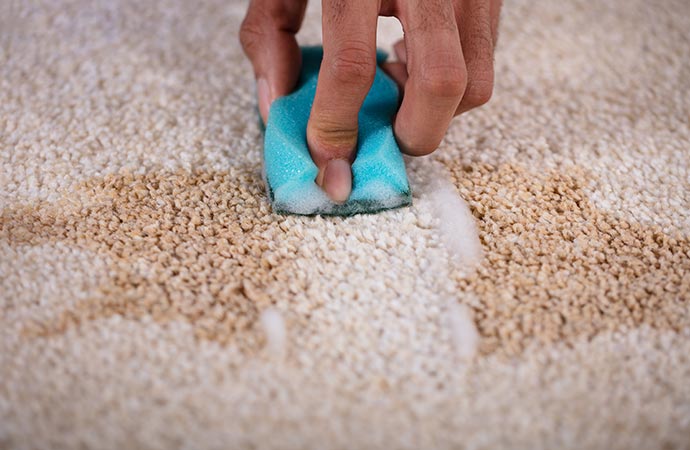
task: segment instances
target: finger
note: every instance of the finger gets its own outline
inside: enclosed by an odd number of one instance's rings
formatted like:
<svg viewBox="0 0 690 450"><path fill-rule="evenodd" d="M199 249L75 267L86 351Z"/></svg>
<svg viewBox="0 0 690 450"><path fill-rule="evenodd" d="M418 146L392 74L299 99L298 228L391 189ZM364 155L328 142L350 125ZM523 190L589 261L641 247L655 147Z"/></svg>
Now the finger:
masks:
<svg viewBox="0 0 690 450"><path fill-rule="evenodd" d="M382 68L397 84L401 92L401 95L404 95L404 86L407 81L408 77L407 68L405 64L401 62L391 62L382 64Z"/></svg>
<svg viewBox="0 0 690 450"><path fill-rule="evenodd" d="M494 47L494 49L498 39L498 29L500 16L500 12L502 5L502 0L490 0L491 29Z"/></svg>
<svg viewBox="0 0 690 450"><path fill-rule="evenodd" d="M396 42L393 46L393 49L397 57L397 61L383 63L382 68L396 83L399 89L401 99L404 95L404 87L407 80L409 78L406 65L407 59L405 43L403 39Z"/></svg>
<svg viewBox="0 0 690 450"><path fill-rule="evenodd" d="M387 62L382 65L383 70L396 82L400 90L401 98L404 94L404 87L409 77L406 64L407 60L406 49L405 44L403 39L396 42L393 46L393 49L397 57L398 61L391 62Z"/></svg>
<svg viewBox="0 0 690 450"><path fill-rule="evenodd" d="M494 79L493 57L494 53L494 43L491 4L493 0L461 0L455 4L455 11L458 23L460 37L467 69L467 85L461 102L455 114L459 114L487 103L492 96Z"/></svg>
<svg viewBox="0 0 690 450"><path fill-rule="evenodd" d="M374 79L376 68L376 32L378 13L378 2L371 0L323 0L322 9L324 56L320 70L316 92L307 129L307 139L312 158L319 169L319 174L316 181L333 200L341 202L349 198L351 183L351 166L356 149L358 126L358 113Z"/></svg>
<svg viewBox="0 0 690 450"><path fill-rule="evenodd" d="M267 121L270 104L277 98L291 92L298 80L301 63L301 54L295 36L301 25L306 7L306 0L252 0L249 6L247 14L240 28L240 41L245 52L252 64L257 82L257 94L259 101L259 110L264 123Z"/></svg>
<svg viewBox="0 0 690 450"><path fill-rule="evenodd" d="M406 63L407 61L407 57L405 44L404 40L401 39L394 44L393 48L395 53L397 57L399 62Z"/></svg>
<svg viewBox="0 0 690 450"><path fill-rule="evenodd" d="M427 154L435 150L443 137L464 93L466 82L466 70L452 4L442 0L426 0L424 1L408 1L401 5L400 17L405 35L408 78L402 103L395 120L394 128L397 139L402 151L408 154L417 156Z"/></svg>

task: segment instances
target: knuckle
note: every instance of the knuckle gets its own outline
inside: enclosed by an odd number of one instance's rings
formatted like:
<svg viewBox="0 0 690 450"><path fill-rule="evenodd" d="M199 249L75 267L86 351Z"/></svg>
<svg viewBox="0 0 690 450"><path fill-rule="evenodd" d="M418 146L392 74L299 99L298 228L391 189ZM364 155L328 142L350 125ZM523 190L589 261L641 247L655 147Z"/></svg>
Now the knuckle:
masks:
<svg viewBox="0 0 690 450"><path fill-rule="evenodd" d="M341 83L352 84L364 86L369 84L374 80L376 68L375 57L370 49L364 43L349 43L336 52L333 56L330 62L330 68L332 76Z"/></svg>
<svg viewBox="0 0 690 450"><path fill-rule="evenodd" d="M485 73L477 77L471 77L468 82L466 90L463 97L463 103L466 103L470 107L477 107L488 103L492 96L494 86L493 77L493 73Z"/></svg>
<svg viewBox="0 0 690 450"><path fill-rule="evenodd" d="M263 33L260 25L253 17L247 16L242 23L240 27L239 36L240 43L246 53L250 54L260 46L261 44Z"/></svg>
<svg viewBox="0 0 690 450"><path fill-rule="evenodd" d="M253 50L258 50L263 43L265 36L274 32L283 33L289 33L293 34L297 32L303 16L305 3L294 1L288 2L271 2L268 7L258 6L252 3L240 27L239 34L240 43L247 53Z"/></svg>
<svg viewBox="0 0 690 450"><path fill-rule="evenodd" d="M473 85L467 89L467 91L463 100L471 107L476 107L481 106L489 102L490 98L491 100L493 90L491 86L482 84L478 86Z"/></svg>
<svg viewBox="0 0 690 450"><path fill-rule="evenodd" d="M283 31L294 33L298 32L299 25L303 11L303 3L298 1L288 1L286 2L273 2L266 13L267 15L273 23L276 29Z"/></svg>
<svg viewBox="0 0 690 450"><path fill-rule="evenodd" d="M467 82L467 74L464 66L456 63L447 63L441 64L429 65L423 68L419 82L421 91L426 93L431 96L442 98L461 98L465 90Z"/></svg>
<svg viewBox="0 0 690 450"><path fill-rule="evenodd" d="M358 130L356 122L352 125L348 124L334 122L322 117L309 121L307 132L311 142L315 144L320 150L336 157L341 157L348 154L356 146Z"/></svg>

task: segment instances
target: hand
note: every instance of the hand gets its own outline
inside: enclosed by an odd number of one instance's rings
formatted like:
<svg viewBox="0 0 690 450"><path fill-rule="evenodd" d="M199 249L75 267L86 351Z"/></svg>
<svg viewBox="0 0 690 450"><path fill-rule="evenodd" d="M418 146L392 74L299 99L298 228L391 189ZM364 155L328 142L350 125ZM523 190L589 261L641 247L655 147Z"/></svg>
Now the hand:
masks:
<svg viewBox="0 0 690 450"><path fill-rule="evenodd" d="M324 55L313 105L307 128L307 142L312 158L319 169L316 181L334 201L344 202L350 194L352 182L351 165L355 156L358 126L358 112L374 79L376 66L376 29L379 15L398 17L403 26L404 38L394 46L399 62L386 63L385 68L402 88L403 99L394 123L394 131L398 144L404 153L417 156L429 154L437 148L454 116L486 103L491 96L493 88L493 57L501 0L322 0L322 14ZM252 0L240 31L241 43L254 68L261 116L266 122L271 101L292 91L297 81L301 64L301 56L295 37L302 23L307 0Z"/></svg>

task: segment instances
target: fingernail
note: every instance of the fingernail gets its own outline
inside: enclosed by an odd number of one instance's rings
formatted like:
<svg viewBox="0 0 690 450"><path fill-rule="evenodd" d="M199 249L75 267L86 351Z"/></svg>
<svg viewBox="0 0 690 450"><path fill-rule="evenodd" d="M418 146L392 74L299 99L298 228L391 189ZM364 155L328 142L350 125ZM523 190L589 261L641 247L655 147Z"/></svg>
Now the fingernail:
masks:
<svg viewBox="0 0 690 450"><path fill-rule="evenodd" d="M257 82L257 93L259 105L259 110L263 120L265 124L268 118L268 114L270 109L270 105L271 101L270 96L270 89L268 83L265 78L259 78Z"/></svg>
<svg viewBox="0 0 690 450"><path fill-rule="evenodd" d="M328 162L324 170L322 186L326 193L334 202L343 203L347 200L351 192L352 184L352 176L351 167L347 160L339 159L333 159Z"/></svg>

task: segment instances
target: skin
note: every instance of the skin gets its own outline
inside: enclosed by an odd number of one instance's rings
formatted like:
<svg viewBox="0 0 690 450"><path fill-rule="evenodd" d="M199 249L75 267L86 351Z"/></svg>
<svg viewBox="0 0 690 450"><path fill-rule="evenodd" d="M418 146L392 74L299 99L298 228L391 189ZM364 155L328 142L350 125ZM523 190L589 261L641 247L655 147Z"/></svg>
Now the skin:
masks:
<svg viewBox="0 0 690 450"><path fill-rule="evenodd" d="M324 55L313 105L307 128L307 142L312 158L319 169L316 181L335 202L347 201L352 185L351 165L355 158L359 110L374 79L376 66L376 32L378 16L393 16L400 19L405 37L393 46L399 61L386 64L384 68L399 85L403 93L402 102L394 120L394 131L398 144L404 153L415 156L428 155L438 147L453 117L488 102L492 94L494 75L493 60L501 4L501 0L322 0L322 19ZM260 113L265 123L272 100L292 92L297 81L301 64L301 56L295 36L302 24L307 0L252 0L240 30L240 41L253 66L256 79Z"/></svg>

